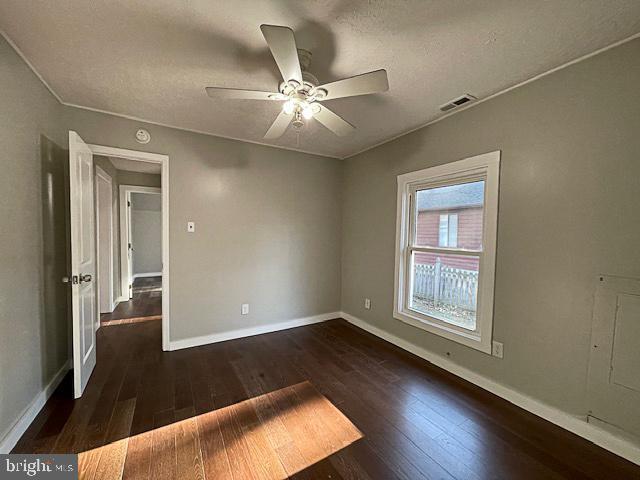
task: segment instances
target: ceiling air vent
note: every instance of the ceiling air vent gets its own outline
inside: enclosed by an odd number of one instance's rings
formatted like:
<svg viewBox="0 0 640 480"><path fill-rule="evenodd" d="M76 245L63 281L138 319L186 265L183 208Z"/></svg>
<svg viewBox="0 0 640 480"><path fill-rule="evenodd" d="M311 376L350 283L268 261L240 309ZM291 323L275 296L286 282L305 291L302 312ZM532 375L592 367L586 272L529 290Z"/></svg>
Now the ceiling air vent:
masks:
<svg viewBox="0 0 640 480"><path fill-rule="evenodd" d="M444 112L449 111L453 109L458 107L476 100L477 98L474 96L469 94L465 94L452 100L441 106L440 110Z"/></svg>

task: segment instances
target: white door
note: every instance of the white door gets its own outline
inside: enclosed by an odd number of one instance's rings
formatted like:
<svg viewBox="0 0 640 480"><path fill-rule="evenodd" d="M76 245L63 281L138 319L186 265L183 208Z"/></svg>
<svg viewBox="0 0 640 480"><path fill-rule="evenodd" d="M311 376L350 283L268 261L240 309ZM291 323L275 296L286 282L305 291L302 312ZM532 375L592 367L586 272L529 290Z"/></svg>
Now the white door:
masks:
<svg viewBox="0 0 640 480"><path fill-rule="evenodd" d="M95 198L97 203L96 207L97 257L97 284L99 313L111 313L113 309L113 236L112 231L113 227L112 206L112 182L110 177L102 170L98 167L95 167ZM96 326L99 327L99 321Z"/></svg>
<svg viewBox="0 0 640 480"><path fill-rule="evenodd" d="M75 399L82 395L96 362L96 333L95 328L97 313L95 280L96 274L95 248L93 161L92 152L75 131L69 131L70 213L71 245L72 301L74 391Z"/></svg>

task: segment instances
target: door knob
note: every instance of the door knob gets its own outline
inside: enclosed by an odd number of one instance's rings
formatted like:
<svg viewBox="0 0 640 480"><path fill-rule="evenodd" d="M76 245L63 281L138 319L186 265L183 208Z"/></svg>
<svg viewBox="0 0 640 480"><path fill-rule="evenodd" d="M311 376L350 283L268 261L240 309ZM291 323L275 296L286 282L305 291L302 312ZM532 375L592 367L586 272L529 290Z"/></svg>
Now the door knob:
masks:
<svg viewBox="0 0 640 480"><path fill-rule="evenodd" d="M91 282L92 278L91 274L81 274L79 277L80 283L86 283Z"/></svg>

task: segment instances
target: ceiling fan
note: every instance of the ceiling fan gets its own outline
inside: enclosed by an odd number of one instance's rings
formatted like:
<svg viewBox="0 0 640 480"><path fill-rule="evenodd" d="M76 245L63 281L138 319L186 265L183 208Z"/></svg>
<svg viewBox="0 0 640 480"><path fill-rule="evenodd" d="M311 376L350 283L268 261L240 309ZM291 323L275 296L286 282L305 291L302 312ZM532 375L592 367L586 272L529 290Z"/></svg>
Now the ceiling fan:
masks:
<svg viewBox="0 0 640 480"><path fill-rule="evenodd" d="M388 87L387 72L382 69L321 85L315 76L307 71L311 58L311 52L297 48L293 30L286 26L261 25L261 30L283 78L278 92L272 92L216 87L206 87L206 92L211 98L280 101L284 101L282 110L264 136L265 139L276 139L283 135L290 123L297 129L303 128L305 120L315 119L339 137L347 135L355 130L354 126L319 102L345 97L362 95L387 91Z"/></svg>

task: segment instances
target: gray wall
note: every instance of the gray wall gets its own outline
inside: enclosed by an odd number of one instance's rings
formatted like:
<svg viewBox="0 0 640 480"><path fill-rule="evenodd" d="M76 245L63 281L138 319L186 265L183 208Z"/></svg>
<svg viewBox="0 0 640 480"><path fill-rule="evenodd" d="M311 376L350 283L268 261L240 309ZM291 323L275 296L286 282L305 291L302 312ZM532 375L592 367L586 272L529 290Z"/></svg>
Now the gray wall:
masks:
<svg viewBox="0 0 640 480"><path fill-rule="evenodd" d="M342 161L181 131L66 106L64 124L90 143L163 153L170 156L170 202L171 340L177 340L337 311L340 307L341 183ZM134 139L135 131L141 127L149 129L152 142L142 147ZM250 303L251 314L240 316L241 303ZM196 221L196 233L186 233L186 222Z"/></svg>
<svg viewBox="0 0 640 480"><path fill-rule="evenodd" d="M406 340L443 356L449 352L451 361L571 413L586 415L584 394L589 350L592 304L596 275L605 274L640 277L640 103L637 96L640 83L640 40L634 41L572 66L346 161L344 180L342 290L343 310ZM505 343L503 361L407 325L392 318L397 175L493 150L502 150L494 326L494 338ZM372 298L372 310L363 309L364 297Z"/></svg>
<svg viewBox="0 0 640 480"><path fill-rule="evenodd" d="M152 187L161 187L161 174L156 174L118 170L118 181L119 185L130 185Z"/></svg>
<svg viewBox="0 0 640 480"><path fill-rule="evenodd" d="M0 190L2 197L0 204L1 231L0 236L0 442L8 430L66 362L68 354L67 290L60 280L66 273L67 260L66 239L67 211L66 204L65 173L67 140L60 122L61 106L1 36L0 39L0 161Z"/></svg>
<svg viewBox="0 0 640 480"><path fill-rule="evenodd" d="M134 193L131 196L131 222L133 251L133 274L162 272L162 222L161 195L156 194Z"/></svg>

